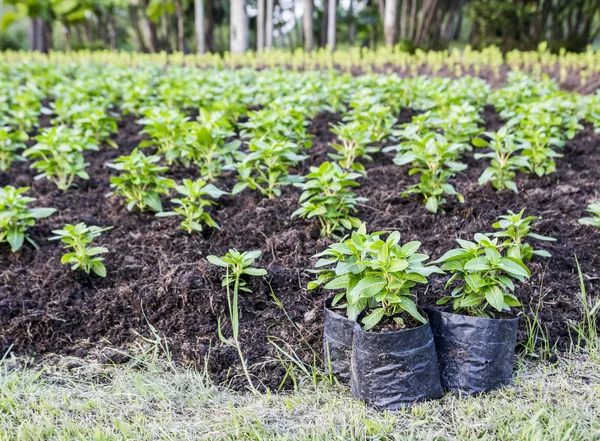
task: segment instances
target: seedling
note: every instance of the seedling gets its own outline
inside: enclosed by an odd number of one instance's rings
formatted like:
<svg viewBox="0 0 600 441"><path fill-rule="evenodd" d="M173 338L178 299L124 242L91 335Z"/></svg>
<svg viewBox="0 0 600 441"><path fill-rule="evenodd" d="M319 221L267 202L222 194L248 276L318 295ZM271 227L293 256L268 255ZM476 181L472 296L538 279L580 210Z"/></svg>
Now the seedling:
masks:
<svg viewBox="0 0 600 441"><path fill-rule="evenodd" d="M305 176L306 182L294 184L304 190L299 199L300 208L293 213L291 217L298 216L304 218L317 218L320 224L322 236L328 236L335 233L360 227L361 221L357 218L350 215L351 212L356 212L356 205L360 202L367 202L366 198L356 196L348 187L359 187L359 183L354 180L362 176L358 173L344 172L337 163L324 162L320 167L311 167L309 174Z"/></svg>
<svg viewBox="0 0 600 441"><path fill-rule="evenodd" d="M492 239L482 234L476 233L473 241L457 239L460 247L447 252L434 263L441 263L441 269L452 274L445 287L446 290L455 280L458 284L452 291L450 295L438 300L437 305L444 305L451 301L454 310L459 313L466 312L468 316L493 317L496 312L509 312L511 307L520 306L520 302L514 293L515 287L513 279L522 282L530 276L530 271L520 259L501 255L503 246L496 237Z"/></svg>
<svg viewBox="0 0 600 441"><path fill-rule="evenodd" d="M239 356L245 376L252 391L257 392L254 386L243 355L239 339L239 308L238 303L239 291L251 292L246 283L245 276L261 277L267 274L266 270L252 267L255 260L261 256L261 251L249 251L241 253L235 249L231 249L223 257L219 257L212 255L207 256L207 260L212 264L220 267L226 270L225 276L222 280L222 286L226 287L227 291L228 308L232 329L233 342L223 336L220 318L218 320L218 334L221 341L225 344L235 347ZM233 296L230 295L233 290Z"/></svg>
<svg viewBox="0 0 600 441"><path fill-rule="evenodd" d="M164 155L166 162L170 165L177 161L181 161L185 144L185 138L184 127L189 118L184 116L179 110L162 107L155 107L146 111L145 117L136 122L145 126L141 133L147 133L151 138L151 140L141 142L139 147L156 146L158 153Z"/></svg>
<svg viewBox="0 0 600 441"><path fill-rule="evenodd" d="M600 201L596 201L588 206L586 210L595 216L581 218L578 222L582 225L590 225L595 227L600 228Z"/></svg>
<svg viewBox="0 0 600 441"><path fill-rule="evenodd" d="M24 158L18 153L27 146L23 143L29 139L28 135L22 131L12 131L10 127L0 127L0 171L7 171L13 162L18 161L24 161Z"/></svg>
<svg viewBox="0 0 600 441"><path fill-rule="evenodd" d="M169 169L168 167L157 165L161 158L155 155L147 156L136 148L129 156L122 156L116 159L114 163L106 165L109 167L121 171L119 176L110 177L111 187L116 189L112 194L115 193L125 197L127 204L127 209L131 211L136 206L141 212L148 208L154 211L158 212L162 211L162 203L160 198L160 194L168 194L171 188L175 188L175 181L160 175Z"/></svg>
<svg viewBox="0 0 600 441"><path fill-rule="evenodd" d="M318 278L308 284L309 291L322 285L329 290L343 290L334 296L332 306L346 310L347 317L352 320L357 320L363 311L366 315L361 321L365 330L373 329L384 317L391 317L400 327L405 325L400 314L405 313L422 323L427 323L426 318L421 314L414 301L415 294L411 290L418 283L427 284L427 277L434 273L442 273L439 267L422 265L430 256L417 252L421 244L415 240L400 246L400 233L396 232L390 233L385 241L382 237L386 232L366 233L366 225L362 224L350 237L332 245L326 250L314 256L319 259L316 263ZM326 270L322 267L333 267Z"/></svg>
<svg viewBox="0 0 600 441"><path fill-rule="evenodd" d="M465 202L463 196L457 192L453 185L447 181L457 173L467 168L466 164L458 162L462 148L460 144L449 144L441 134L429 133L423 138L417 138L407 144L406 150L400 151L394 160L395 164L401 166L409 164L413 165L408 175L420 174L420 182L414 185L401 195L405 196L411 194L419 194L423 196L428 210L434 213L447 202L444 195L454 195L461 203Z"/></svg>
<svg viewBox="0 0 600 441"><path fill-rule="evenodd" d="M514 179L516 175L516 170L521 169L527 170L531 168L529 161L527 157L514 155L517 151L522 150L523 146L516 143L514 134L509 133L509 127L505 126L495 133L487 132L483 133L490 138L490 143L481 138L474 138L473 145L477 147L488 147L492 149L492 152L482 154L478 153L474 154L475 159L487 158L491 158L491 166L485 169L478 181L482 186L491 181L492 186L498 190L509 189L517 193L518 189Z"/></svg>
<svg viewBox="0 0 600 441"><path fill-rule="evenodd" d="M42 133L34 138L38 143L24 151L23 156L29 159L38 159L30 166L41 173L35 177L36 180L45 178L55 183L59 189L65 191L70 188L76 176L85 180L90 178L85 168L90 164L85 162L83 155L84 150L97 150L97 145L85 144L80 132L65 126L59 126L50 128L42 129Z"/></svg>
<svg viewBox="0 0 600 441"><path fill-rule="evenodd" d="M37 199L22 195L30 189L28 187L18 188L7 186L0 189L0 243L5 242L9 244L13 253L18 251L26 240L38 249L37 244L31 239L27 233L27 229L35 225L35 220L48 217L57 211L53 208L29 208L28 205Z"/></svg>
<svg viewBox="0 0 600 441"><path fill-rule="evenodd" d="M536 250L528 243L524 242L524 239L530 238L542 241L556 241L555 238L544 236L531 232L532 223L541 219L540 217L530 216L523 218L525 209L522 209L519 213L515 213L509 210L508 214L499 216L500 220L492 225L495 229L501 230L493 233L493 237L503 238L504 242L502 244L507 252L507 256L515 258L527 263L535 255L543 257L551 257L550 253L544 250Z"/></svg>
<svg viewBox="0 0 600 441"><path fill-rule="evenodd" d="M351 122L334 126L331 131L338 136L341 143L332 143L331 146L336 152L327 154L330 158L337 160L341 167L346 170L354 170L363 173L365 170L363 165L355 161L360 158L372 161L371 153L376 152L378 147L367 147L371 140L371 134L367 123Z"/></svg>
<svg viewBox="0 0 600 441"><path fill-rule="evenodd" d="M59 240L64 244L63 248L70 251L62 256L61 263L71 265L72 271L79 270L85 271L88 275L92 272L101 277L106 277L106 269L103 262L104 258L99 256L108 252L108 249L104 247L87 247L95 239L100 236L102 232L109 230L113 227L102 228L97 226L88 226L84 223L80 223L76 225L66 224L63 229L51 231L56 235L48 239L51 240Z"/></svg>
<svg viewBox="0 0 600 441"><path fill-rule="evenodd" d="M253 139L249 145L249 153L245 155L237 166L239 182L233 187L232 194L236 194L247 188L258 191L269 198L273 198L281 195L281 187L301 181L299 177L289 174L289 168L308 157L297 153L298 146L291 142L283 140L259 139Z"/></svg>
<svg viewBox="0 0 600 441"><path fill-rule="evenodd" d="M155 215L161 217L176 216L180 216L184 218L179 227L190 234L194 232L201 232L203 228L203 224L219 229L220 227L204 209L204 207L217 204L213 201L205 199L208 196L216 199L227 193L210 184L202 180L193 181L188 179L183 179L183 185L178 185L174 188L184 197L173 199L171 202L179 206L171 212L160 212Z"/></svg>

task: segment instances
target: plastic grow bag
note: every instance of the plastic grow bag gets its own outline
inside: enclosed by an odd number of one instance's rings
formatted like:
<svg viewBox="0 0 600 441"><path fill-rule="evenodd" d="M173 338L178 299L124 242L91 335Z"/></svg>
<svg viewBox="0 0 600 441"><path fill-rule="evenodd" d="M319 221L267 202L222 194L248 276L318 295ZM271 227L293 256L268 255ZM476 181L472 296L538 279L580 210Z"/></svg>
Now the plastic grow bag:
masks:
<svg viewBox="0 0 600 441"><path fill-rule="evenodd" d="M346 382L350 381L350 365L354 328L359 325L354 321L330 309L333 297L325 301L324 314L324 335L323 340L325 369L328 374L331 373L337 376L341 380Z"/></svg>
<svg viewBox="0 0 600 441"><path fill-rule="evenodd" d="M405 330L381 333L367 332L356 326L354 336L351 366L352 370L351 387L353 395L378 408L388 410L398 410L419 401L441 398L443 394L433 337L429 324L425 324L416 328Z"/></svg>
<svg viewBox="0 0 600 441"><path fill-rule="evenodd" d="M511 383L512 379L515 349L519 317L507 319L496 319L466 316L442 311L432 308L426 310L429 318L435 341L440 368L442 386L455 392L463 392L471 395L495 389Z"/></svg>

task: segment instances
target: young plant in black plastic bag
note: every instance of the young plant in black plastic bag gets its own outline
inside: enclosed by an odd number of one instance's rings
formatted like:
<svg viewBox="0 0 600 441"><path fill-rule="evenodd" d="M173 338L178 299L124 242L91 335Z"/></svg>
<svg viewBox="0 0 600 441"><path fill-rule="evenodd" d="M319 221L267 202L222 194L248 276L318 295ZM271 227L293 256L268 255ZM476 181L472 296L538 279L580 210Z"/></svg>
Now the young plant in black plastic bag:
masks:
<svg viewBox="0 0 600 441"><path fill-rule="evenodd" d="M384 317L390 317L400 326L405 326L400 315L406 313L423 324L427 319L418 311L411 289L418 283L426 284L431 273L443 273L438 267L423 265L429 256L417 252L421 242L414 241L401 245L399 232L391 232L384 241L382 237L386 232L367 233L365 223L347 239L332 245L326 250L314 256L319 258L316 264L316 268L331 267L314 271L319 277L308 284L308 289L313 289L321 285L330 290L340 290L333 299L332 306L346 309L346 316L355 321L363 311L367 314L361 321L365 330L373 329Z"/></svg>
<svg viewBox="0 0 600 441"><path fill-rule="evenodd" d="M484 234L476 233L473 241L457 239L460 247L447 252L433 263L441 263L441 270L452 274L446 285L446 289L455 282L455 286L450 295L438 300L437 305L443 305L451 302L455 312L480 317L493 317L495 312L509 312L511 307L520 306L520 302L515 294L515 280L522 282L530 276L530 271L521 259L502 255L504 245L496 238L490 238Z"/></svg>

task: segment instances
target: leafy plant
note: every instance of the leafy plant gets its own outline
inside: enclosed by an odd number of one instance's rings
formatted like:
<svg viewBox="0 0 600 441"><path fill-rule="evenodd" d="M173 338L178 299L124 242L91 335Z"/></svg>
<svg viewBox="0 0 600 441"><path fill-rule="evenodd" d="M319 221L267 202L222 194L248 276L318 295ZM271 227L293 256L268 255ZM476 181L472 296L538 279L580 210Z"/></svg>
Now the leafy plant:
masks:
<svg viewBox="0 0 600 441"><path fill-rule="evenodd" d="M83 222L76 225L67 224L60 230L52 230L55 235L48 240L60 240L66 250L71 250L62 256L61 263L71 265L71 270L83 270L88 274L92 272L101 277L106 277L106 269L103 262L104 258L99 256L108 252L108 249L104 247L87 247L91 243L105 231L109 230L113 227L102 228L97 226L88 226Z"/></svg>
<svg viewBox="0 0 600 441"><path fill-rule="evenodd" d="M146 111L144 118L136 122L145 126L141 133L147 133L151 138L151 140L141 142L139 147L156 146L158 154L164 154L166 162L170 165L176 161L180 161L182 156L182 152L185 148L185 133L184 131L185 123L190 119L178 110L164 107L153 107Z"/></svg>
<svg viewBox="0 0 600 441"><path fill-rule="evenodd" d="M340 124L332 127L331 131L338 136L341 143L332 143L331 147L337 152L328 154L329 157L337 161L343 169L364 172L364 166L355 160L362 158L368 160L372 160L370 153L376 152L379 148L367 146L371 141L371 135L368 124L353 121L346 124Z"/></svg>
<svg viewBox="0 0 600 441"><path fill-rule="evenodd" d="M289 140L299 144L306 148L310 148L311 144L310 137L307 130L308 122L303 113L284 107L275 106L248 113L249 118L247 122L239 124L242 129L240 133L241 137L246 138L270 138L277 141L282 140Z"/></svg>
<svg viewBox="0 0 600 441"><path fill-rule="evenodd" d="M313 257L318 259L315 266L320 269L311 271L319 275L317 279L309 283L308 289L314 289L320 285L329 290L343 290L335 295L331 305L346 310L347 317L355 321L363 312L367 314L361 321L365 330L373 329L384 317L390 317L401 326L405 325L400 314L404 313L425 324L427 320L419 311L413 299L415 295L410 291L418 283L426 284L428 276L434 273L443 273L437 266L424 266L423 262L430 258L425 254L417 253L421 242L413 241L400 246L400 233L396 232L390 233L385 241L381 236L386 232L366 233L366 225L362 224L349 238L333 244L329 248Z"/></svg>
<svg viewBox="0 0 600 441"><path fill-rule="evenodd" d="M530 271L520 259L502 255L503 244L498 242L498 238L490 238L482 234L476 233L473 241L457 239L460 248L450 250L433 263L441 263L441 269L452 274L446 285L446 290L455 280L458 284L452 291L450 295L438 300L437 304L442 305L452 301L453 308L457 313L466 312L469 316L492 317L495 311L500 312L510 311L510 307L519 306L520 302L514 293L515 286L512 279L522 282L530 276Z"/></svg>
<svg viewBox="0 0 600 441"><path fill-rule="evenodd" d="M358 218L350 216L350 212L356 212L356 203L368 201L365 197L358 197L348 188L360 186L354 179L360 178L361 174L346 172L336 163L325 162L319 167L311 167L309 174L305 176L306 182L294 184L304 190L299 199L300 208L293 213L291 217L298 216L305 218L317 218L320 224L322 236L328 236L334 233L360 227L361 222Z"/></svg>
<svg viewBox="0 0 600 441"><path fill-rule="evenodd" d="M413 165L408 175L420 174L420 182L414 185L401 195L405 196L411 194L420 194L424 197L427 209L435 214L440 207L446 203L445 195L454 195L461 203L465 202L463 196L457 192L453 185L448 182L455 174L467 168L466 164L458 162L462 148L460 144L451 144L441 135L431 132L423 138L417 138L410 142L405 150L398 153L394 160L395 164L401 166L409 164Z"/></svg>
<svg viewBox="0 0 600 441"><path fill-rule="evenodd" d="M550 147L551 144L557 145L561 142L555 138L550 137L546 131L542 128L537 128L522 132L522 155L527 158L530 165L530 169L538 176L543 176L556 172L556 165L555 158L559 158L563 156Z"/></svg>
<svg viewBox="0 0 600 441"><path fill-rule="evenodd" d="M0 171L4 171L8 170L13 162L17 161L21 161L25 160L19 155L19 151L26 147L24 142L29 139L28 135L22 131L12 131L10 127L0 127Z"/></svg>
<svg viewBox="0 0 600 441"><path fill-rule="evenodd" d="M214 228L221 228L204 209L205 206L215 205L214 201L207 200L206 197L209 196L216 199L227 193L210 184L202 180L193 181L188 179L183 179L183 185L178 185L174 188L184 197L172 199L172 202L179 206L171 212L161 212L156 215L160 217L179 216L184 218L179 227L191 234L193 231L202 232L202 223Z"/></svg>
<svg viewBox="0 0 600 441"><path fill-rule="evenodd" d="M261 256L261 251L248 251L242 253L235 249L231 249L223 257L219 257L212 255L207 256L207 260L212 264L225 269L226 273L222 280L222 286L227 288L228 309L231 321L233 342L223 336L220 318L218 320L218 332L220 340L225 344L235 347L238 353L244 373L251 389L256 392L243 355L239 339L239 291L252 292L247 286L244 276L253 276L258 277L266 275L267 271L263 269L253 267L254 261ZM232 289L233 295L230 294Z"/></svg>
<svg viewBox="0 0 600 441"><path fill-rule="evenodd" d="M201 124L197 122L188 122L185 126L185 142L182 148L181 159L187 165L188 161L199 167L202 178L211 181L221 174L224 168L233 164L235 156L242 142L235 140L225 144L225 137L230 136L234 132L230 132L221 126L212 126L209 124Z"/></svg>
<svg viewBox="0 0 600 441"><path fill-rule="evenodd" d="M588 206L586 210L594 215L593 217L587 217L581 218L578 222L582 225L590 225L595 227L600 228L600 201L596 201Z"/></svg>
<svg viewBox="0 0 600 441"><path fill-rule="evenodd" d="M30 166L41 173L35 177L35 180L45 178L55 183L59 189L66 191L70 188L76 176L85 180L90 178L85 168L90 164L85 162L83 152L90 149L97 150L96 146L84 144L80 132L65 126L59 126L50 128L42 129L42 133L34 138L38 143L22 152L25 158L38 159Z"/></svg>
<svg viewBox="0 0 600 441"><path fill-rule="evenodd" d="M264 195L270 198L281 195L281 186L288 185L299 182L300 178L289 173L289 168L308 157L297 153L298 146L290 141L265 139L253 139L249 145L249 153L242 157L241 162L236 166L238 173L237 177L240 181L233 187L232 194L236 194L247 188L260 191Z"/></svg>
<svg viewBox="0 0 600 441"><path fill-rule="evenodd" d="M37 244L31 239L27 233L27 229L35 225L35 220L48 217L57 211L53 208L29 208L28 205L37 199L22 195L30 189L28 187L18 188L7 186L0 189L0 243L7 242L10 246L12 252L17 252L22 246L25 239L29 242L37 249Z"/></svg>
<svg viewBox="0 0 600 441"><path fill-rule="evenodd" d="M136 148L130 155L117 158L112 164L106 164L109 167L122 172L119 176L110 177L111 187L115 189L114 193L118 194L126 198L127 204L127 209L131 210L135 207L142 211L148 207L152 210L158 212L162 211L162 203L160 198L160 194L168 194L170 189L175 187L175 182L171 179L163 177L159 174L168 170L168 167L157 165L161 158L155 155L147 156Z"/></svg>
<svg viewBox="0 0 600 441"><path fill-rule="evenodd" d="M492 152L486 153L477 153L474 155L475 159L487 158L491 158L491 165L485 169L478 181L481 185L491 182L492 186L498 190L509 189L517 193L518 189L514 179L516 175L516 170L521 169L529 169L531 168L528 158L524 156L513 155L524 147L517 144L514 134L510 133L507 126L504 126L495 133L487 132L483 134L490 138L490 143L481 138L476 138L472 141L474 146L479 147L488 147L492 149Z"/></svg>
<svg viewBox="0 0 600 441"><path fill-rule="evenodd" d="M493 228L501 230L492 234L495 237L501 238L505 241L501 244L507 250L507 256L515 258L525 262L530 261L534 254L543 257L551 257L550 253L544 250L536 250L528 243L524 242L524 239L530 238L542 241L556 241L555 238L544 236L531 232L532 223L542 218L534 216L523 217L526 209L522 209L519 213L515 213L509 210L508 214L499 216L499 221L493 224Z"/></svg>

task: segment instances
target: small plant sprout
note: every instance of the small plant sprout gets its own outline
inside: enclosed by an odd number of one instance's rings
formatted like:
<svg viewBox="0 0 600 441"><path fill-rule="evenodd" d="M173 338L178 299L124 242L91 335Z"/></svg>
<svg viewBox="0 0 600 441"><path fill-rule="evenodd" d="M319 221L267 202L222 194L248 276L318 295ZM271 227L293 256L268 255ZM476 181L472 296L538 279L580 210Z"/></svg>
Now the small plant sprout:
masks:
<svg viewBox="0 0 600 441"><path fill-rule="evenodd" d="M87 247L91 243L105 231L109 230L113 227L102 228L97 226L88 226L84 223L80 223L76 225L65 225L63 229L59 230L53 230L54 236L48 240L59 240L64 244L63 246L68 252L62 256L61 263L71 265L72 271L79 270L85 271L88 275L91 272L101 277L106 277L106 269L103 262L104 258L99 256L108 252L108 249L103 247Z"/></svg>
<svg viewBox="0 0 600 441"><path fill-rule="evenodd" d="M31 167L41 173L35 177L35 180L45 178L55 183L59 189L66 191L70 188L76 176L86 181L90 177L85 169L90 164L85 162L83 152L90 149L97 150L97 147L90 144L84 144L80 132L65 126L58 126L53 128L42 129L42 133L34 138L38 143L23 152L23 157L35 159Z"/></svg>
<svg viewBox="0 0 600 441"><path fill-rule="evenodd" d="M466 164L458 162L462 148L461 144L449 144L441 134L430 133L423 138L417 139L409 143L409 148L398 153L394 160L395 164L401 166L409 164L413 165L408 175L420 174L420 181L402 194L404 196L411 194L420 194L424 197L427 209L435 214L446 202L445 195L454 195L461 203L465 202L463 196L457 192L453 185L448 182L455 174L467 168Z"/></svg>
<svg viewBox="0 0 600 441"><path fill-rule="evenodd" d="M446 289L454 282L458 282L450 295L438 300L437 305L443 305L451 301L455 312L465 312L472 316L488 317L493 316L494 311L490 311L490 307L497 312L507 312L512 307L521 305L514 292L515 286L512 278L522 282L530 276L530 271L519 258L503 256L501 252L503 247L498 238L490 238L484 234L476 233L473 241L457 239L460 247L447 252L434 263L441 263L441 269L452 275L446 284Z"/></svg>
<svg viewBox="0 0 600 441"><path fill-rule="evenodd" d="M354 179L361 177L359 173L346 172L336 163L325 162L319 167L311 167L309 174L305 176L306 182L294 184L304 190L299 199L300 207L291 215L309 219L316 217L320 224L322 236L328 236L338 232L360 227L361 221L357 218L350 215L351 212L355 212L357 203L367 201L367 198L359 197L348 188L360 186Z"/></svg>
<svg viewBox="0 0 600 441"><path fill-rule="evenodd" d="M531 232L532 223L542 218L534 216L523 217L525 209L522 209L519 213L515 213L509 210L508 214L499 216L499 220L491 226L496 229L500 229L492 235L505 241L502 244L507 251L507 256L512 257L527 262L535 255L543 257L551 257L550 252L543 250L536 250L529 244L523 241L527 238L530 238L542 241L556 241L555 238L544 236Z"/></svg>
<svg viewBox="0 0 600 441"><path fill-rule="evenodd" d="M178 185L174 188L183 196L180 198L172 199L172 203L179 206L171 212L160 212L155 215L159 217L178 216L184 217L179 227L189 233L197 232L201 232L203 228L203 224L219 229L220 227L204 209L204 207L217 204L213 201L207 200L206 197L211 197L216 199L227 193L210 184L202 180L193 181L185 178L182 185Z"/></svg>
<svg viewBox="0 0 600 441"><path fill-rule="evenodd" d="M366 225L362 224L348 239L333 244L326 250L312 257L319 258L315 265L318 269L311 272L318 274L318 278L308 284L309 291L322 285L329 290L340 290L333 299L332 306L346 310L347 317L354 321L364 312L365 316L361 321L365 330L373 329L384 317L389 317L400 326L405 326L401 313L405 313L422 323L426 323L426 319L419 311L415 303L412 288L418 283L426 284L431 273L443 273L437 266L423 266L429 255L417 253L421 243L416 241L400 244L400 232L391 232L386 239L382 239L384 232L367 234Z"/></svg>
<svg viewBox="0 0 600 441"><path fill-rule="evenodd" d="M231 249L223 257L219 257L212 255L207 256L207 260L212 264L225 269L226 272L222 280L222 286L226 287L227 291L228 308L232 329L233 342L223 336L220 318L218 320L218 332L220 340L225 344L235 347L239 356L245 376L252 391L257 392L252 381L241 347L239 339L239 309L238 305L239 291L251 292L246 283L245 276L261 277L268 273L265 269L256 268L252 266L256 260L261 256L261 251L248 251L242 253L235 249Z"/></svg>
<svg viewBox="0 0 600 441"><path fill-rule="evenodd" d="M27 233L27 229L35 225L35 220L49 217L57 210L53 208L29 208L28 205L37 199L22 195L30 189L28 187L18 188L7 186L0 189L0 243L5 242L9 244L13 253L18 251L26 240L30 243L37 249L37 244L31 239Z"/></svg>
<svg viewBox="0 0 600 441"><path fill-rule="evenodd" d="M337 161L344 170L354 170L363 173L365 170L363 165L355 161L361 157L369 161L373 159L369 154L377 151L378 147L369 147L368 144L371 143L371 135L368 124L353 121L346 124L342 124L334 126L331 131L338 136L340 143L332 143L331 147L337 152L328 154L329 157Z"/></svg>
<svg viewBox="0 0 600 441"><path fill-rule="evenodd" d="M25 159L18 153L27 146L23 143L29 139L29 138L25 131L11 131L11 127L0 127L0 171L7 171L13 162L18 161L22 161Z"/></svg>
<svg viewBox="0 0 600 441"><path fill-rule="evenodd" d="M184 116L184 114L177 110L164 107L155 107L145 111L145 117L136 122L145 126L140 133L149 135L152 140L140 142L140 147L155 146L159 154L165 155L166 163L170 165L174 162L180 160L184 149L185 140L184 127L189 118Z"/></svg>
<svg viewBox="0 0 600 441"><path fill-rule="evenodd" d="M136 148L129 156L122 156L116 159L113 164L107 164L108 167L121 171L119 176L110 177L111 187L115 189L114 193L118 194L126 198L127 205L127 209L131 210L135 207L142 211L148 207L152 210L158 212L162 211L162 203L160 198L160 194L168 194L170 189L175 187L175 181L159 175L168 170L168 167L157 165L161 158L155 155L147 156Z"/></svg>
<svg viewBox="0 0 600 441"><path fill-rule="evenodd" d="M578 222L582 225L588 225L600 228L600 201L596 201L588 206L586 210L594 215L591 217L587 217L581 218Z"/></svg>
<svg viewBox="0 0 600 441"><path fill-rule="evenodd" d="M496 133L487 132L483 133L490 138L490 143L481 138L476 138L472 141L474 146L479 147L488 147L492 149L492 152L486 153L477 153L474 155L475 159L486 158L491 158L491 163L490 167L486 168L478 180L479 184L484 185L490 181L495 189L500 190L509 189L517 193L518 189L516 184L513 179L516 175L516 170L521 169L531 169L528 157L513 155L524 147L517 144L514 135L508 132L508 126L504 126Z"/></svg>
<svg viewBox="0 0 600 441"><path fill-rule="evenodd" d="M237 168L239 181L232 190L232 194L236 194L247 188L258 191L270 199L281 195L281 187L299 182L300 177L289 174L289 168L301 161L305 160L308 156L297 154L298 145L285 140L259 139L253 139L249 145L249 153L243 157Z"/></svg>

